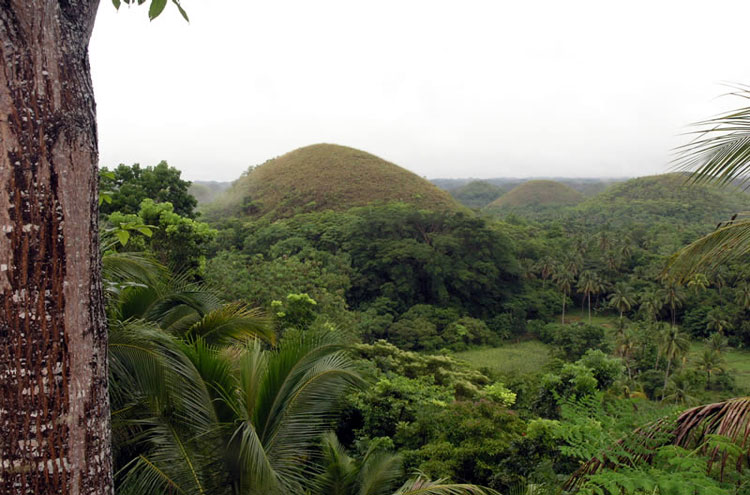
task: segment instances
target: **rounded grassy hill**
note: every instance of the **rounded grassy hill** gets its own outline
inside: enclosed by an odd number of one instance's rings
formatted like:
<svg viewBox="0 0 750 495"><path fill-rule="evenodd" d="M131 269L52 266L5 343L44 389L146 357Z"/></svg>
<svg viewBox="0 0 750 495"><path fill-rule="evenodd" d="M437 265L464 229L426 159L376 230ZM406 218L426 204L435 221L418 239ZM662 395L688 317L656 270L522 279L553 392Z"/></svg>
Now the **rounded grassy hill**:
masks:
<svg viewBox="0 0 750 495"><path fill-rule="evenodd" d="M285 218L299 213L332 209L340 211L373 203L401 202L411 204L420 209L439 210L453 210L462 208L450 195L412 172L364 151L332 144L317 144L298 149L268 161L252 169L233 183L232 187L216 200L209 208L209 215L224 214L244 214L257 217Z"/></svg>
<svg viewBox="0 0 750 495"><path fill-rule="evenodd" d="M488 205L488 208L497 209L504 209L508 208L512 209L539 206L574 205L584 200L584 196L581 193L570 187L562 183L550 180L530 180L519 185L510 191L504 194Z"/></svg>
<svg viewBox="0 0 750 495"><path fill-rule="evenodd" d="M750 196L741 190L729 188L720 188L711 184L693 184L688 182L688 176L680 172L631 179L611 186L601 193L587 200L579 205L580 214L593 221L597 220L616 223L624 221L653 221L659 218L677 219L689 222L702 222L713 223L726 219L734 213L745 211L750 207Z"/></svg>

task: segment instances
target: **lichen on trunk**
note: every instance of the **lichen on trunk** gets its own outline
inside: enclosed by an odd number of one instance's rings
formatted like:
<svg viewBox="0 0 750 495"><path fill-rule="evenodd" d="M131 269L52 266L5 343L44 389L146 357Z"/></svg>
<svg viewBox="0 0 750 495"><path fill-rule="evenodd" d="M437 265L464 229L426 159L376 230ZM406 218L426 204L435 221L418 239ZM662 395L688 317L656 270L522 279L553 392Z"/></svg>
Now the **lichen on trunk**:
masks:
<svg viewBox="0 0 750 495"><path fill-rule="evenodd" d="M97 227L97 143L94 99L89 70L87 48L98 4L98 0L0 0L0 243L0 432L0 493L112 493L112 484L107 376L106 330L101 289Z"/></svg>

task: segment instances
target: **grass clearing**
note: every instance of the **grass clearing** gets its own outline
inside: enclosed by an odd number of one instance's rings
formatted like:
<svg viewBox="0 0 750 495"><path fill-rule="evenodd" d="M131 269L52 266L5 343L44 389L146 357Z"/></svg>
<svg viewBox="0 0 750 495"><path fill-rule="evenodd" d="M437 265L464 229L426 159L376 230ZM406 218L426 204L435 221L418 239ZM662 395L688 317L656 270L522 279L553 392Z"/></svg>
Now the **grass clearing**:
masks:
<svg viewBox="0 0 750 495"><path fill-rule="evenodd" d="M500 347L479 349L456 353L455 357L469 363L478 368L485 367L501 373L513 373L524 374L533 373L541 370L550 359L550 346L536 340L528 340L515 343L509 343Z"/></svg>

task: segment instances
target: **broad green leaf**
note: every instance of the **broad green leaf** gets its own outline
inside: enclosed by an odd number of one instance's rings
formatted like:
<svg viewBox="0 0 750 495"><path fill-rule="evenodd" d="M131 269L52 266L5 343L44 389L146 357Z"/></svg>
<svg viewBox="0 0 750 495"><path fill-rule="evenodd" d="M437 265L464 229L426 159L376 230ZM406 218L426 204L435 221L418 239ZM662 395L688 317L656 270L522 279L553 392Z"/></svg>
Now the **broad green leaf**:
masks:
<svg viewBox="0 0 750 495"><path fill-rule="evenodd" d="M153 232L151 228L147 227L140 227L136 229L138 230L138 231L148 237L151 237L153 234Z"/></svg>
<svg viewBox="0 0 750 495"><path fill-rule="evenodd" d="M161 14L166 6L167 0L152 0L149 9L149 20L153 20Z"/></svg>
<svg viewBox="0 0 750 495"><path fill-rule="evenodd" d="M112 0L112 2L114 6L118 11L121 5L121 0Z"/></svg>
<svg viewBox="0 0 750 495"><path fill-rule="evenodd" d="M186 12L179 2L179 0L173 0L171 1L175 4L183 18L188 22L190 22L188 16Z"/></svg>
<svg viewBox="0 0 750 495"><path fill-rule="evenodd" d="M125 246L129 240L130 234L127 230L117 230L116 235L121 245Z"/></svg>

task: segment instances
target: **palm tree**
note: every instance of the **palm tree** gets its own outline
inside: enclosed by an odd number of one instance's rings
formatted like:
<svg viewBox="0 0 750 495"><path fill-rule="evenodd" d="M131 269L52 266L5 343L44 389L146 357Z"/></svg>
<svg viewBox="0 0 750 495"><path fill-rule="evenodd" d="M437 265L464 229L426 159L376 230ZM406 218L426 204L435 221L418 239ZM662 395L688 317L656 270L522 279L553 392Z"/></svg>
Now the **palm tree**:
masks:
<svg viewBox="0 0 750 495"><path fill-rule="evenodd" d="M698 369L706 373L706 389L710 389L710 383L713 373L717 371L722 372L724 371L724 361L720 353L710 349L705 349L698 362Z"/></svg>
<svg viewBox="0 0 750 495"><path fill-rule="evenodd" d="M333 433L329 432L323 436L322 447L322 462L324 470L312 480L311 495L413 495L422 494L445 495L481 495L496 492L473 485L459 484L448 484L444 480L432 481L420 475L414 477L399 487L398 486L404 476L402 458L398 455L381 451L371 445L360 462L351 458Z"/></svg>
<svg viewBox="0 0 750 495"><path fill-rule="evenodd" d="M186 341L172 337L171 343L162 354L169 364L165 382L166 399L147 396L143 404L147 410L120 422L122 428L137 428L137 455L123 469L119 484L120 493L251 494L303 493L302 489L313 472L312 451L336 409L337 398L361 382L355 364L342 347L335 332L319 333L305 332L287 336L277 350L266 350L258 340L239 345L220 347L209 344L199 337Z"/></svg>
<svg viewBox="0 0 750 495"><path fill-rule="evenodd" d="M624 282L617 282L613 288L613 292L609 297L609 305L613 307L619 311L619 318L622 320L624 312L632 309L636 302L635 294L633 288Z"/></svg>
<svg viewBox="0 0 750 495"><path fill-rule="evenodd" d="M690 181L697 183L711 182L724 186L746 187L750 181L750 107L745 107L696 124L698 128L695 139L677 149L676 166L680 169L691 172ZM668 268L671 275L679 280L687 280L695 273L712 269L728 261L750 252L750 219L735 215L728 222L720 223L715 231L697 240L680 251L671 259ZM731 94L744 98L750 98L750 86L740 86Z"/></svg>
<svg viewBox="0 0 750 495"><path fill-rule="evenodd" d="M668 400L677 404L690 404L696 402L696 398L692 395L693 389L693 384L689 377L684 372L671 377L668 384L665 388L666 396L663 396L662 400Z"/></svg>
<svg viewBox="0 0 750 495"><path fill-rule="evenodd" d="M664 400L672 363L688 352L690 348L690 342L688 337L680 331L678 327L674 326L669 326L664 329L659 336L660 346L660 354L664 356L667 364L665 374L664 387L662 395L662 400Z"/></svg>
<svg viewBox="0 0 750 495"><path fill-rule="evenodd" d="M576 281L573 272L564 267L558 267L554 276L554 281L563 295L562 300L562 310L561 323L565 324L564 318L565 316L565 308L566 302L571 293L573 284Z"/></svg>
<svg viewBox="0 0 750 495"><path fill-rule="evenodd" d="M581 273L577 286L578 290L583 293L583 302L588 302L588 314L589 324L591 321L591 295L601 293L604 289L604 283L594 271L590 270L586 270Z"/></svg>
<svg viewBox="0 0 750 495"><path fill-rule="evenodd" d="M543 282L543 288L547 287L546 286L546 281L553 276L555 272L556 266L555 260L549 256L545 256L545 257L535 264L535 269L539 274Z"/></svg>
<svg viewBox="0 0 750 495"><path fill-rule="evenodd" d="M746 281L742 281L736 288L735 302L745 311L750 307L750 284Z"/></svg>
<svg viewBox="0 0 750 495"><path fill-rule="evenodd" d="M730 329L732 326L726 314L721 309L715 308L710 310L706 316L706 321L707 329L712 330L722 335L723 335L725 330Z"/></svg>
<svg viewBox="0 0 750 495"><path fill-rule="evenodd" d="M665 301L670 306L671 322L672 327L676 325L676 308L681 307L684 299L680 287L676 283L669 281L664 288L662 293Z"/></svg>
<svg viewBox="0 0 750 495"><path fill-rule="evenodd" d="M631 360L633 352L638 348L639 344L638 334L631 328L626 328L623 332L618 335L616 339L616 346L615 351L617 356L621 357L626 367L629 380L632 380Z"/></svg>
<svg viewBox="0 0 750 495"><path fill-rule="evenodd" d="M709 350L718 354L721 355L724 351L728 345L728 339L720 333L717 332L710 335L705 341L706 344Z"/></svg>
<svg viewBox="0 0 750 495"><path fill-rule="evenodd" d="M694 273L687 282L687 286L693 290L695 295L704 290L709 286L709 282L705 274L699 273Z"/></svg>
<svg viewBox="0 0 750 495"><path fill-rule="evenodd" d="M655 322L664 305L664 301L662 295L656 290L650 289L643 292L640 296L640 310L646 314L647 318Z"/></svg>

